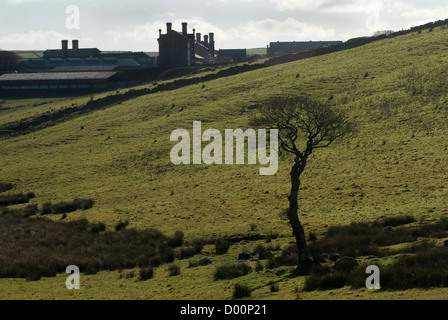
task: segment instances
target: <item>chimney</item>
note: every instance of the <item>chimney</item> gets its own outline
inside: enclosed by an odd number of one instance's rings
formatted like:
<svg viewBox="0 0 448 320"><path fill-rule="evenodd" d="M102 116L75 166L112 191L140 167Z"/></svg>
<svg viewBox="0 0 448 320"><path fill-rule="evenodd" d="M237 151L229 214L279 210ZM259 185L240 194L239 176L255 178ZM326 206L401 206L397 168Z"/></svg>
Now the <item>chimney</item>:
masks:
<svg viewBox="0 0 448 320"><path fill-rule="evenodd" d="M172 29L172 23L168 22L166 23L167 29L167 33L171 31Z"/></svg>
<svg viewBox="0 0 448 320"><path fill-rule="evenodd" d="M68 49L68 40L63 40L61 41L62 45L62 51L67 51Z"/></svg>
<svg viewBox="0 0 448 320"><path fill-rule="evenodd" d="M204 41L205 45L208 45L208 35L204 35Z"/></svg>
<svg viewBox="0 0 448 320"><path fill-rule="evenodd" d="M201 41L201 33L196 33L196 40L199 44Z"/></svg>
<svg viewBox="0 0 448 320"><path fill-rule="evenodd" d="M79 48L79 40L72 40L72 49L74 50L78 50Z"/></svg>
<svg viewBox="0 0 448 320"><path fill-rule="evenodd" d="M209 39L210 49L214 51L214 33L209 33Z"/></svg>
<svg viewBox="0 0 448 320"><path fill-rule="evenodd" d="M182 33L183 35L187 35L187 22L183 22L182 25Z"/></svg>
<svg viewBox="0 0 448 320"><path fill-rule="evenodd" d="M162 33L162 29L159 29L159 37L160 37Z"/></svg>

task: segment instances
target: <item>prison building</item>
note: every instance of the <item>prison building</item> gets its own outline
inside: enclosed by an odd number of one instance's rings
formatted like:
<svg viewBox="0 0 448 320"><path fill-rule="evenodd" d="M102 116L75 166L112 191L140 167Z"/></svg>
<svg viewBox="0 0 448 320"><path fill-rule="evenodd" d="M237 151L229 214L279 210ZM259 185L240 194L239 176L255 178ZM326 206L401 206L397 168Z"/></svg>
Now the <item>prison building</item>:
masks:
<svg viewBox="0 0 448 320"><path fill-rule="evenodd" d="M304 52L315 49L342 43L342 41L306 41L300 42L302 41L296 42L297 41L289 42L282 42L276 41L278 42L270 42L270 43L267 49L268 57L273 57L278 56L295 53Z"/></svg>
<svg viewBox="0 0 448 320"><path fill-rule="evenodd" d="M169 68L193 66L207 62L213 62L215 58L215 47L214 34L205 35L203 41L200 33L196 33L194 28L192 33L188 33L188 24L185 22L182 23L182 32L179 32L172 29L172 23L168 22L166 25L166 34L162 34L162 30L160 28L158 41L159 45L159 50L158 65L162 68Z"/></svg>
<svg viewBox="0 0 448 320"><path fill-rule="evenodd" d="M5 74L0 76L0 94L32 94L40 95L48 93L63 93L68 91L73 92L91 92L108 90L112 90L117 88L126 87L129 81L128 77L118 72L60 72L56 73L27 73Z"/></svg>
<svg viewBox="0 0 448 320"><path fill-rule="evenodd" d="M231 63L242 62L247 60L247 53L246 49L220 49L219 52L218 57L219 63Z"/></svg>
<svg viewBox="0 0 448 320"><path fill-rule="evenodd" d="M61 49L49 49L43 52L43 58L47 59L48 58L68 58L95 57L100 55L101 51L96 48L79 48L79 40L72 40L72 49L68 49L68 40L61 40Z"/></svg>
<svg viewBox="0 0 448 320"><path fill-rule="evenodd" d="M57 49L46 50L42 58L33 58L22 61L18 67L19 72L70 72L119 71L153 68L157 68L157 57L149 55L143 52L125 52L103 53L97 49L80 49L78 40L73 40L73 49L68 49L68 40L62 40L62 49Z"/></svg>

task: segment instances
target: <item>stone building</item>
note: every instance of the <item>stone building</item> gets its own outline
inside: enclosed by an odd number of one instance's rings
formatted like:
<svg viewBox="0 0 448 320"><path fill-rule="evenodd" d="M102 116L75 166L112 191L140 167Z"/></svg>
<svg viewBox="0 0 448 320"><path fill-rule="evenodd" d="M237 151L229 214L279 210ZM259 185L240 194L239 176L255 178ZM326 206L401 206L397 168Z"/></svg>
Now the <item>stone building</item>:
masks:
<svg viewBox="0 0 448 320"><path fill-rule="evenodd" d="M191 33L188 33L188 24L185 22L182 23L182 32L179 32L172 29L172 23L168 22L166 25L166 34L162 34L162 29L159 30L159 36L158 40L159 44L159 50L158 65L162 68L169 68L194 66L200 64L213 63L215 60L215 48L214 33L209 33L208 35L204 35L204 39L202 41L201 33L196 33L194 28Z"/></svg>
<svg viewBox="0 0 448 320"><path fill-rule="evenodd" d="M267 49L268 57L272 57L284 55L294 53L304 52L310 50L319 48L333 45L342 43L342 41L302 41L282 42L276 41L278 42L270 42L269 46Z"/></svg>

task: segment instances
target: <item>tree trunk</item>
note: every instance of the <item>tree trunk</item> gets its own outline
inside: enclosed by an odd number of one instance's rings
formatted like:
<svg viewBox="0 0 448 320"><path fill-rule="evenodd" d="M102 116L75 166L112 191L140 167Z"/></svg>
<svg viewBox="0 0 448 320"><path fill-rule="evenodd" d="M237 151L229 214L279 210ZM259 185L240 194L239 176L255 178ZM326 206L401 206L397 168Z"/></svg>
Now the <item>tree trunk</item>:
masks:
<svg viewBox="0 0 448 320"><path fill-rule="evenodd" d="M300 273L307 274L310 270L311 264L312 266L312 261L309 255L307 242L305 234L304 229L299 219L298 214L298 194L300 187L300 164L295 163L292 169L290 174L291 178L291 190L289 198L289 204L288 215L290 223L296 242L298 250L298 269L297 269Z"/></svg>

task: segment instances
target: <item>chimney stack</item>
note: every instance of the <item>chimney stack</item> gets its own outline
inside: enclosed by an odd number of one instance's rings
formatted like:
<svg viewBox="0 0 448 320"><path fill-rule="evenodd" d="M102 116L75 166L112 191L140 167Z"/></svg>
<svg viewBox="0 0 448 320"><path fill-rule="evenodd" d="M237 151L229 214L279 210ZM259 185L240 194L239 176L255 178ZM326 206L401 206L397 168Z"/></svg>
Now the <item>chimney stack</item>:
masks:
<svg viewBox="0 0 448 320"><path fill-rule="evenodd" d="M183 22L182 25L182 33L183 35L187 35L187 22Z"/></svg>
<svg viewBox="0 0 448 320"><path fill-rule="evenodd" d="M78 50L79 48L79 40L72 40L72 49L74 50Z"/></svg>
<svg viewBox="0 0 448 320"><path fill-rule="evenodd" d="M67 50L68 52L68 40L63 40L61 41L62 45L62 51L66 52Z"/></svg>
<svg viewBox="0 0 448 320"><path fill-rule="evenodd" d="M196 40L199 44L201 41L201 33L196 33Z"/></svg>
<svg viewBox="0 0 448 320"><path fill-rule="evenodd" d="M208 35L204 35L204 41L205 45L208 45Z"/></svg>
<svg viewBox="0 0 448 320"><path fill-rule="evenodd" d="M209 33L209 40L210 48L213 52L214 50L214 33Z"/></svg>
<svg viewBox="0 0 448 320"><path fill-rule="evenodd" d="M162 33L162 29L159 29L159 37L160 37Z"/></svg>
<svg viewBox="0 0 448 320"><path fill-rule="evenodd" d="M166 23L167 27L167 33L171 31L172 29L172 23L168 22Z"/></svg>

